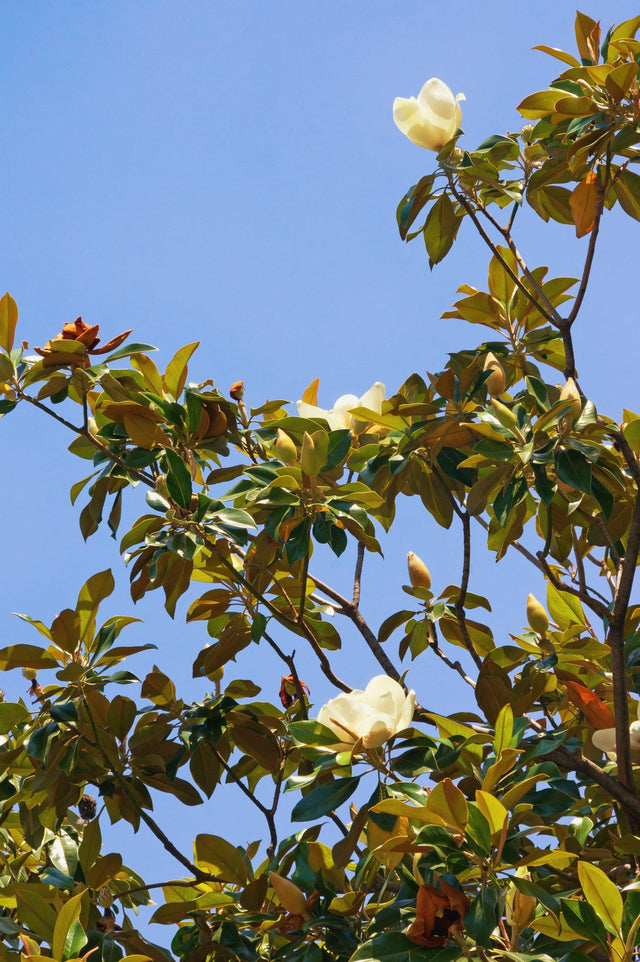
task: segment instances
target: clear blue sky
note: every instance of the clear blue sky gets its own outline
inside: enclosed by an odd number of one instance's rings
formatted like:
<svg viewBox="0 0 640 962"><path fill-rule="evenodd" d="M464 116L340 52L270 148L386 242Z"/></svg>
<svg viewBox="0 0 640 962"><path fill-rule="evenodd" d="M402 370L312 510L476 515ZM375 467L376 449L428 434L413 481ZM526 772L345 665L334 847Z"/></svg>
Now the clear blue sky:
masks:
<svg viewBox="0 0 640 962"><path fill-rule="evenodd" d="M342 392L362 393L377 379L393 391L411 371L439 370L450 350L477 345L484 334L455 321L438 322L462 282L484 284L487 257L466 224L455 252L430 274L419 240L407 248L396 235L395 206L408 187L432 168L434 156L408 143L391 122L393 97L415 95L425 80L435 75L466 96L463 111L464 144L472 147L486 136L523 125L514 107L528 93L545 87L562 67L530 46L539 42L572 49L574 4L554 1L524 2L333 0L264 2L129 0L27 0L1 5L0 138L1 288L10 290L20 306L20 337L40 345L78 315L110 335L133 327L135 339L157 344L165 364L179 345L199 338L203 345L191 376L213 377L222 391L241 377L254 407L268 396L296 400L313 377L321 377L320 403L329 407ZM116 544L101 532L84 546L67 492L87 464L67 456L65 431L20 408L0 423L3 576L0 582L0 645L36 639L9 611L25 611L48 622L59 609L73 603L84 575L113 565L119 592L105 615L133 611ZM620 417L622 404L638 411L635 389L638 346L635 303L637 226L618 216L605 219L601 256L583 312L577 360L584 389L609 414ZM404 558L409 547L427 560L437 588L459 579L457 548L409 503L401 509L399 529L385 546L386 562L373 561L364 582L363 607L375 628L386 613L403 606ZM157 664L178 675L184 697L200 697L206 689L190 682L190 662L205 638L200 627L183 625L184 604L172 624L153 595L137 607L145 626L131 629L131 639L158 643ZM479 553L474 562L472 590L499 590L493 624L499 636L523 626L528 574L514 559L497 569ZM519 240L530 264L548 263L556 274L577 273L586 246L567 228L541 229L525 215ZM236 796L233 811L220 800L194 811L175 829L186 846L194 823L246 843L263 829ZM423 661L410 676L422 702L442 711L460 707L457 684ZM353 642L338 660L339 673L356 686L377 672ZM632 2L609 1L585 10L605 26L639 12ZM266 657L259 669L264 698L275 699L280 669ZM148 882L181 869L145 857ZM319 706L331 692L309 667L313 696ZM2 684L11 698L27 686L16 671ZM235 677L255 675L255 656L239 663ZM322 561L326 574L345 586L349 575ZM160 821L176 824L164 798L156 808Z"/></svg>

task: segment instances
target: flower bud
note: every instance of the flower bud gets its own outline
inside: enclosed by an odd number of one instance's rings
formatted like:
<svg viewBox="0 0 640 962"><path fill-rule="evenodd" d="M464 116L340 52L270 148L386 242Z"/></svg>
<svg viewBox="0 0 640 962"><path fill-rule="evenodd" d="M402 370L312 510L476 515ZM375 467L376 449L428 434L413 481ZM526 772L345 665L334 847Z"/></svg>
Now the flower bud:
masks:
<svg viewBox="0 0 640 962"><path fill-rule="evenodd" d="M285 465L294 465L297 461L297 449L295 444L291 438L285 432L278 428L277 430L275 446L278 457Z"/></svg>
<svg viewBox="0 0 640 962"><path fill-rule="evenodd" d="M531 895L526 895L514 886L510 886L507 896L506 905L506 918L509 925L517 928L520 932L526 928L532 920L535 913L537 902L536 898Z"/></svg>
<svg viewBox="0 0 640 962"><path fill-rule="evenodd" d="M431 575L426 565L414 552L410 551L407 557L409 578L413 588L423 587L429 590L431 587Z"/></svg>
<svg viewBox="0 0 640 962"><path fill-rule="evenodd" d="M303 438L301 453L301 466L304 473L312 477L316 476L319 474L324 462L324 458L321 452L317 451L312 436L305 432Z"/></svg>
<svg viewBox="0 0 640 962"><path fill-rule="evenodd" d="M306 903L306 897L300 888L294 883L288 879L281 876L274 872L269 873L271 884L283 908L290 914L300 916L304 919L310 918Z"/></svg>
<svg viewBox="0 0 640 962"><path fill-rule="evenodd" d="M237 381L232 384L230 390L230 394L231 398L237 401L242 399L244 395L244 381L240 380L242 381Z"/></svg>
<svg viewBox="0 0 640 962"><path fill-rule="evenodd" d="M528 623L532 630L541 635L545 635L549 627L549 620L546 611L541 603L540 603L531 592L528 596L526 610Z"/></svg>
<svg viewBox="0 0 640 962"><path fill-rule="evenodd" d="M569 405L569 409L566 414L563 420L567 422L568 427L572 426L580 415L582 407L582 399L577 386L576 382L573 378L569 378L561 390L559 400Z"/></svg>
<svg viewBox="0 0 640 962"><path fill-rule="evenodd" d="M506 386L506 381L504 369L494 354L489 351L485 358L483 370L490 372L489 376L485 382L489 396L494 397L503 394Z"/></svg>

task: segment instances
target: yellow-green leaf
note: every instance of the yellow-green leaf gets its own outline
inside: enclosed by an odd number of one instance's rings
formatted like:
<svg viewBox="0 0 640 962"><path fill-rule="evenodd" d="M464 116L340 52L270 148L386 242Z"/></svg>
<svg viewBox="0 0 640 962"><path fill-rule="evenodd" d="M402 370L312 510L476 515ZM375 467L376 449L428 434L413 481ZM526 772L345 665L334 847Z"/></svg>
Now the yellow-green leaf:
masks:
<svg viewBox="0 0 640 962"><path fill-rule="evenodd" d="M199 345L199 342L194 342L179 349L169 363L163 377L164 386L167 392L177 401L186 383L188 361Z"/></svg>
<svg viewBox="0 0 640 962"><path fill-rule="evenodd" d="M589 862L579 861L578 866L578 877L586 899L589 904L596 912L609 932L615 935L619 934L621 930L623 909L623 902L621 894L616 886L601 869Z"/></svg>
<svg viewBox="0 0 640 962"><path fill-rule="evenodd" d="M508 812L504 805L489 792L478 790L476 792L476 803L480 811L484 816L489 824L492 837L499 836L508 817Z"/></svg>
<svg viewBox="0 0 640 962"><path fill-rule="evenodd" d="M81 904L84 892L80 892L69 899L58 913L53 933L52 947L53 957L58 960L68 958L71 942L74 938L73 927L79 918L81 910Z"/></svg>
<svg viewBox="0 0 640 962"><path fill-rule="evenodd" d="M461 790L454 785L450 778L446 778L437 784L430 794L427 803L427 808L444 820L446 824L450 825L460 831L464 831L468 820L468 809L465 797Z"/></svg>
<svg viewBox="0 0 640 962"><path fill-rule="evenodd" d="M0 346L8 353L12 350L16 327L18 319L18 309L15 301L7 291L0 299Z"/></svg>
<svg viewBox="0 0 640 962"><path fill-rule="evenodd" d="M231 843L220 837L208 834L200 834L196 837L194 846L196 863L199 869L213 873L231 884L245 885L247 879L246 869L242 855Z"/></svg>

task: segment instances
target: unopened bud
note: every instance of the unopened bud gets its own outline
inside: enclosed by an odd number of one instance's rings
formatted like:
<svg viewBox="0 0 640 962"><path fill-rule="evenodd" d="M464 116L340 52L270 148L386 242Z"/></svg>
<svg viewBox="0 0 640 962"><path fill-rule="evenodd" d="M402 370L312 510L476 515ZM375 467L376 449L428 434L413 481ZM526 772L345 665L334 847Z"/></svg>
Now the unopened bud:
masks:
<svg viewBox="0 0 640 962"><path fill-rule="evenodd" d="M549 627L549 619L546 611L541 603L540 603L531 592L528 596L526 610L528 623L532 630L541 635L545 635Z"/></svg>
<svg viewBox="0 0 640 962"><path fill-rule="evenodd" d="M277 429L276 440L275 444L278 457L285 465L292 465L296 463L298 454L296 446L292 439L281 429Z"/></svg>
<svg viewBox="0 0 640 962"><path fill-rule="evenodd" d="M525 895L518 889L513 886L510 890L507 896L506 907L506 916L508 924L517 927L518 931L522 931L529 925L533 918L538 900L533 895Z"/></svg>
<svg viewBox="0 0 640 962"><path fill-rule="evenodd" d="M498 396L504 393L506 385L506 381L504 369L494 354L490 352L485 357L483 371L490 371L489 376L485 382L488 392L491 397Z"/></svg>
<svg viewBox="0 0 640 962"><path fill-rule="evenodd" d="M230 394L231 398L238 401L242 399L244 395L244 381L235 381L231 386L230 390Z"/></svg>
<svg viewBox="0 0 640 962"><path fill-rule="evenodd" d="M569 378L561 390L559 400L570 406L563 420L567 421L569 427L572 426L580 415L582 408L582 399L576 383L573 378Z"/></svg>
<svg viewBox="0 0 640 962"><path fill-rule="evenodd" d="M426 565L414 552L410 551L407 558L409 578L413 588L423 587L429 590L431 587L431 575Z"/></svg>
<svg viewBox="0 0 640 962"><path fill-rule="evenodd" d="M317 451L312 436L305 432L303 438L300 461L303 472L309 476L314 477L318 475L323 467L324 459L321 453Z"/></svg>
<svg viewBox="0 0 640 962"><path fill-rule="evenodd" d="M294 883L288 879L280 876L274 872L269 873L271 884L283 908L292 915L297 915L305 919L311 918L307 909L306 898L301 889Z"/></svg>

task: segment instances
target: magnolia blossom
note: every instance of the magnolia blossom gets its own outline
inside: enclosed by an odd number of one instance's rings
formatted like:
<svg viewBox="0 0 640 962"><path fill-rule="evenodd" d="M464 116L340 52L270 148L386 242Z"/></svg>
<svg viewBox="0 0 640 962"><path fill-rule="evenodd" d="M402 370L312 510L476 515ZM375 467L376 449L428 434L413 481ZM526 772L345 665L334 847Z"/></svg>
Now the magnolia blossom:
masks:
<svg viewBox="0 0 640 962"><path fill-rule="evenodd" d="M611 758L615 758L616 752L616 735L615 728L607 728L596 731L592 734L592 742L595 747L604 752ZM638 702L637 715L638 713L638 721L635 721L630 724L630 745L632 754L636 755L640 753L640 702Z"/></svg>
<svg viewBox="0 0 640 962"><path fill-rule="evenodd" d="M416 693L412 689L407 695L399 683L385 675L380 675L373 678L363 691L356 690L338 695L319 710L318 721L340 738L339 749L349 749L360 738L365 749L377 748L394 735L410 726L413 716Z"/></svg>
<svg viewBox="0 0 640 962"><path fill-rule="evenodd" d="M439 151L453 138L461 124L461 109L458 102L466 97L460 93L455 97L447 85L437 78L431 78L423 86L417 98L395 98L393 106L393 115L396 125L414 144L430 150Z"/></svg>
<svg viewBox="0 0 640 962"><path fill-rule="evenodd" d="M298 415L305 418L321 418L327 421L331 430L349 429L353 431L357 428L358 420L350 414L351 410L362 407L381 414L382 404L385 398L385 385L377 381L364 395L359 398L352 394L343 395L336 400L332 409L323 409L301 400L297 402Z"/></svg>

